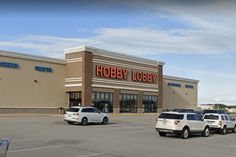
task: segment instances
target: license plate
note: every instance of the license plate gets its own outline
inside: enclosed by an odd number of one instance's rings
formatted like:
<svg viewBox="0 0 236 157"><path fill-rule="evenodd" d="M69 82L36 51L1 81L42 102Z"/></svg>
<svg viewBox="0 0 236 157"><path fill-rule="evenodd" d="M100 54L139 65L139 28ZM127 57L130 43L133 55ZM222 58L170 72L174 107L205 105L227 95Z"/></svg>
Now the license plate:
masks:
<svg viewBox="0 0 236 157"><path fill-rule="evenodd" d="M158 130L161 132L168 132L168 130Z"/></svg>
<svg viewBox="0 0 236 157"><path fill-rule="evenodd" d="M166 125L167 123L167 121L163 121L163 125Z"/></svg>
<svg viewBox="0 0 236 157"><path fill-rule="evenodd" d="M215 122L211 121L208 121L208 123L212 123L211 124Z"/></svg>

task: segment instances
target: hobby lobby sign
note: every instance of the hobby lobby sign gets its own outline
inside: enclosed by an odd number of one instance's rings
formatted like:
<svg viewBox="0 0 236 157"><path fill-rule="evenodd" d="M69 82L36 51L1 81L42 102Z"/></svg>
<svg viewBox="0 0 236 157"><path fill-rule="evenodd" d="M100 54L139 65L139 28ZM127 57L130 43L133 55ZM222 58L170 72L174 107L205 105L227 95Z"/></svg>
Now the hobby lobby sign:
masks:
<svg viewBox="0 0 236 157"><path fill-rule="evenodd" d="M152 73L143 72L131 70L132 71L126 70L128 69L113 67L100 65L96 65L95 69L96 75L97 77L101 77L115 79L122 80L131 80L137 82L148 83L155 84L156 83L157 75ZM129 78L130 76L130 79Z"/></svg>

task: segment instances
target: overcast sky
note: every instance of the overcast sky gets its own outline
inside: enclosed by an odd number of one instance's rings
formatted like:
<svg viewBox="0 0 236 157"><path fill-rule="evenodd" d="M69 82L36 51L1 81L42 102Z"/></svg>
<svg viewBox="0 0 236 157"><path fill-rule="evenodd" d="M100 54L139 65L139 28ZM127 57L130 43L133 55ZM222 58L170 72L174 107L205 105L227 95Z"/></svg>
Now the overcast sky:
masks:
<svg viewBox="0 0 236 157"><path fill-rule="evenodd" d="M31 54L60 58L64 58L64 49L83 45L87 45L118 52L151 59L164 61L166 63L164 67L164 74L201 80L199 81L199 103L224 103L229 105L236 104L236 2L232 1L208 0L199 0L195 2L187 0L180 1L162 0L164 1L152 0L143 1L139 0L121 0L117 2L109 0L97 0L96 2L77 0L37 1L39 0L23 1L9 0L5 2L0 0L0 49L14 51Z"/></svg>

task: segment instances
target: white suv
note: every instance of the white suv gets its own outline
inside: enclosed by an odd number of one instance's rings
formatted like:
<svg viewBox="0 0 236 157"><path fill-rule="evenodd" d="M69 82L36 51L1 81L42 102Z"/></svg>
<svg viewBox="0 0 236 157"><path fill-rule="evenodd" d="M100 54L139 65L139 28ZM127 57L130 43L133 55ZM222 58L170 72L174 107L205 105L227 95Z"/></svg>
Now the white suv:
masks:
<svg viewBox="0 0 236 157"><path fill-rule="evenodd" d="M203 118L204 118L204 121L208 122L211 130L214 130L222 132L220 133L224 135L227 133L227 130L233 130L231 131L235 133L236 131L236 123L235 119L226 114L210 113L209 114L205 114Z"/></svg>
<svg viewBox="0 0 236 157"><path fill-rule="evenodd" d="M202 118L199 114L192 112L193 113L171 112L164 112L162 113L161 113L157 120L156 129L156 131L158 131L160 136L164 136L168 133L173 133L179 135L184 139L187 139L191 133L200 133L205 137L209 136L209 127L206 121L205 123Z"/></svg>
<svg viewBox="0 0 236 157"><path fill-rule="evenodd" d="M93 107L85 107L75 106L66 110L64 116L64 122L65 120L68 124L72 124L76 122L76 123L80 123L84 126L88 124L89 123L97 123L108 124L109 118L107 114L105 113L103 113L97 109Z"/></svg>

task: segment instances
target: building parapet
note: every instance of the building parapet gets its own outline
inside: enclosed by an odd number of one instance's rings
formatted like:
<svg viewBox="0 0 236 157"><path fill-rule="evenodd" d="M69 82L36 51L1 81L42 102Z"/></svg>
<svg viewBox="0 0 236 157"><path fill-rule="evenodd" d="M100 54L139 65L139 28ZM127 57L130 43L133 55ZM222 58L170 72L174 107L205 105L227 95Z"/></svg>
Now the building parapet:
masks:
<svg viewBox="0 0 236 157"><path fill-rule="evenodd" d="M141 58L134 56L111 51L103 49L101 49L89 46L80 46L82 47L78 47L66 49L64 50L65 54L67 54L79 52L91 52L95 55L97 55L105 57L117 59L126 61L135 62L140 64L144 64L154 66L162 65L162 67L165 63L161 61L157 61L148 59Z"/></svg>

